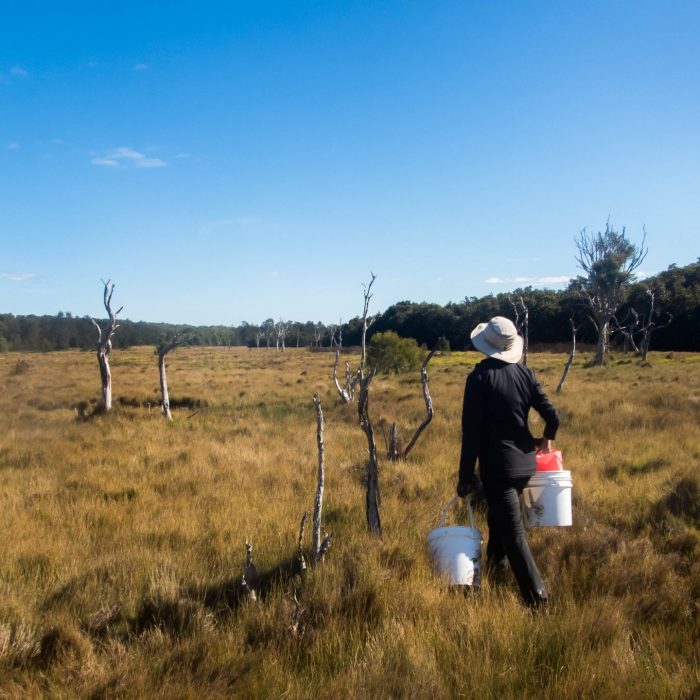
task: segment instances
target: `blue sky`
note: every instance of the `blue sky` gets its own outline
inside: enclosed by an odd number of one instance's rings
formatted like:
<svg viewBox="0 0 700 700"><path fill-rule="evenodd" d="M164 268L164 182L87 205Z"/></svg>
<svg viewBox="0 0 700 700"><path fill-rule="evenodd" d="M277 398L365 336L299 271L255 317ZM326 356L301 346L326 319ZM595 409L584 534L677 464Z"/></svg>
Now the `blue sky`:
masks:
<svg viewBox="0 0 700 700"><path fill-rule="evenodd" d="M581 229L600 230L608 218L637 242L646 226L649 255L643 267L647 274L694 261L700 253L700 3L694 2L368 2L203 2L3 2L0 30L0 312L101 314L101 277L116 281L115 302L134 320L229 324L268 318L333 321L360 313L363 281L376 272L374 311L400 300L447 302L528 285L559 287L576 272L574 237Z"/></svg>

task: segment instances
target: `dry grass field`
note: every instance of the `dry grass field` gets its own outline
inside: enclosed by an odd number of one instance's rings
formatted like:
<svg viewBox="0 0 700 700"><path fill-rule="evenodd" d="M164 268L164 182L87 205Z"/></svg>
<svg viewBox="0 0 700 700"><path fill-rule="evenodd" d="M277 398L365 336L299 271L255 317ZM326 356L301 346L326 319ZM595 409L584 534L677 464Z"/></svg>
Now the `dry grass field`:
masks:
<svg viewBox="0 0 700 700"><path fill-rule="evenodd" d="M380 460L384 537L378 542L365 531L363 476L366 444L353 406L341 405L330 380L332 355L301 350L179 349L167 357L174 423L166 424L158 410L156 359L150 347L112 353L115 411L86 421L76 418L75 404L99 396L99 374L94 353L0 354L0 697L327 698L696 698L700 696L700 355L651 355L651 367L619 355L605 368L585 369L579 356L556 403L563 418L558 444L574 477L574 527L531 530L530 543L553 596L550 613L533 616L519 604L513 582L497 588L486 581L478 595L455 594L431 570L425 538L456 485L463 384L478 355L464 352L435 357L428 368L436 416L405 464ZM316 478L315 390L321 394L326 420L326 479L324 526L334 539L326 561L297 577L292 563L301 513L313 506ZM383 457L380 420L396 421L407 438L425 414L418 375L375 378L369 407ZM261 579L258 602L244 602L238 594L248 538ZM534 354L529 361L551 396L561 374L564 354ZM479 528L486 530L484 513L477 514Z"/></svg>

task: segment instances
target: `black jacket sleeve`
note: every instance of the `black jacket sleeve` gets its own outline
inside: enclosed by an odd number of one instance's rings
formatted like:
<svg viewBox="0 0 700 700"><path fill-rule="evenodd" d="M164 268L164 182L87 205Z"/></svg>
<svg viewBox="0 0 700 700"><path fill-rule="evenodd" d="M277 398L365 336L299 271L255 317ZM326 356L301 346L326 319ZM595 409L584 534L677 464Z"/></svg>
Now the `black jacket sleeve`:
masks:
<svg viewBox="0 0 700 700"><path fill-rule="evenodd" d="M545 422L545 427L543 433L544 438L551 440L555 439L560 423L560 417L558 412L554 406L549 400L536 378L533 372L531 372L532 386L532 406L538 412Z"/></svg>
<svg viewBox="0 0 700 700"><path fill-rule="evenodd" d="M485 408L485 401L482 378L473 371L467 378L464 396L462 418L462 443L459 474L459 484L467 484L473 479L476 461L479 454L483 435L483 427Z"/></svg>

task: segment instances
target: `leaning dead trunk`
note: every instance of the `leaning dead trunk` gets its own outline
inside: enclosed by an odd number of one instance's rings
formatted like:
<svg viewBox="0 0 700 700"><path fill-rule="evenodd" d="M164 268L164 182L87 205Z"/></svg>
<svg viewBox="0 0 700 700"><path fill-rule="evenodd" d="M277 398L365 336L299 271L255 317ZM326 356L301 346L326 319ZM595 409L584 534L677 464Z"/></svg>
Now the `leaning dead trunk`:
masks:
<svg viewBox="0 0 700 700"><path fill-rule="evenodd" d="M380 499L377 454L374 433L368 413L369 386L377 370L373 369L361 379L358 409L360 425L367 438L368 448L368 459L365 478L366 482L366 515L368 527L371 533L378 537L381 537L381 523L379 511Z"/></svg>
<svg viewBox="0 0 700 700"><path fill-rule="evenodd" d="M572 346L561 378L556 390L557 395L561 392L565 381L567 377L575 355L576 349L576 338L577 328L575 327L573 317L570 321L572 332Z"/></svg>
<svg viewBox="0 0 700 700"><path fill-rule="evenodd" d="M158 357L159 374L162 397L162 408L163 416L168 420L173 420L170 409L165 360L166 355L183 342L177 335L168 343L163 342L157 347Z"/></svg>

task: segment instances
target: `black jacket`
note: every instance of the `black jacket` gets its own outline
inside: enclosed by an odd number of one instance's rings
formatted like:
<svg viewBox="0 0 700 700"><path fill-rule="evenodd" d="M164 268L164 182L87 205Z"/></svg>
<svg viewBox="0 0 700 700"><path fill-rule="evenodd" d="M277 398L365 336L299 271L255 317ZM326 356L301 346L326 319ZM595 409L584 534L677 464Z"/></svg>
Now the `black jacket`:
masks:
<svg viewBox="0 0 700 700"><path fill-rule="evenodd" d="M545 420L544 437L551 440L555 438L560 421L558 412L545 395L532 370L518 363L508 363L489 357L478 364L468 377L465 389L462 420L462 444L459 479L461 484L468 483L474 476L475 463L478 457L480 476L483 481L529 476L535 473L535 442L528 428L528 413L532 406Z"/></svg>

